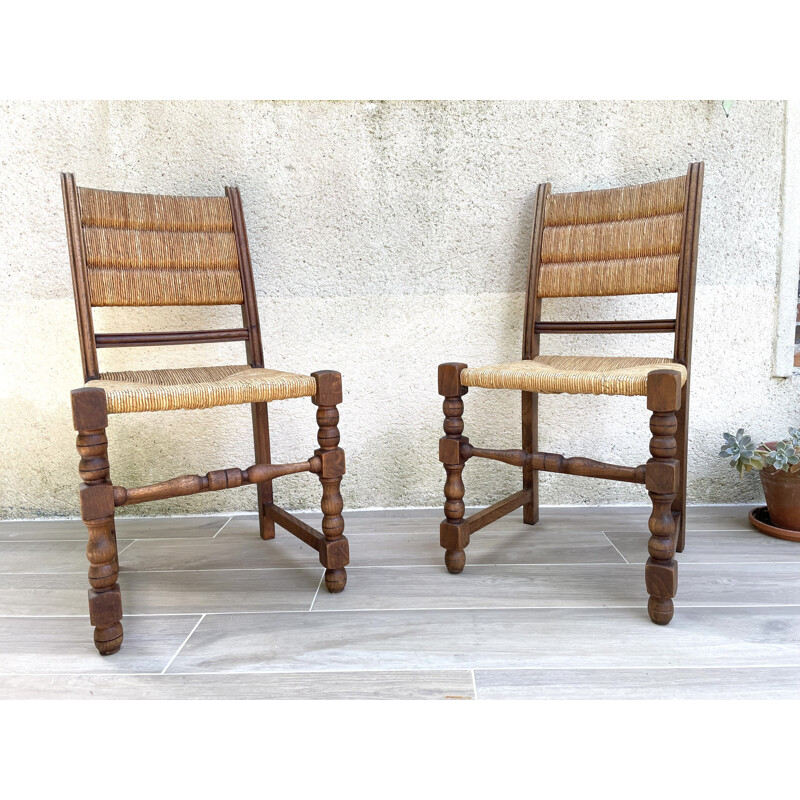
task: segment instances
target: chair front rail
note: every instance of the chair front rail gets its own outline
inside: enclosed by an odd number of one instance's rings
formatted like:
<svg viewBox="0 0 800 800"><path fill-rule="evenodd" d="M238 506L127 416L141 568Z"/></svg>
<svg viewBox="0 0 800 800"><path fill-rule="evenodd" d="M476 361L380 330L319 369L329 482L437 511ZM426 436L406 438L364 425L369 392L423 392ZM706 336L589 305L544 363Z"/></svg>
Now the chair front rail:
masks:
<svg viewBox="0 0 800 800"><path fill-rule="evenodd" d="M529 453L523 450L509 449L505 450L477 448L467 442L460 443L459 451L461 458L465 461L472 457L491 459L522 468L528 467L534 470L568 474L635 483L644 484L646 479L646 464L633 467L610 464L582 457L565 457L559 454L539 452Z"/></svg>
<svg viewBox="0 0 800 800"><path fill-rule="evenodd" d="M130 489L120 486L113 486L114 504L117 507L165 499L262 483L285 475L306 472L319 473L323 467L320 457L314 456L309 461L287 464L255 464L243 470L237 468L211 471L204 476L198 475L185 475L154 484Z"/></svg>

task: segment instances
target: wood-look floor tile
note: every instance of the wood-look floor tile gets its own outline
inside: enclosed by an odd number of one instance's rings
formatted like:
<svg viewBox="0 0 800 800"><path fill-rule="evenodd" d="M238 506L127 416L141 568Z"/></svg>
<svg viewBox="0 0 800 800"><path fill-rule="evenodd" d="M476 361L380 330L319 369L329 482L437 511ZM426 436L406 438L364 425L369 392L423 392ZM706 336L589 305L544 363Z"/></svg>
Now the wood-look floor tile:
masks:
<svg viewBox="0 0 800 800"><path fill-rule="evenodd" d="M340 595L332 596L320 592L314 604L314 612L340 611L346 609L467 608L644 606L647 601L642 565L590 565L586 564L521 566L517 565L472 566L468 564L463 573L452 576L442 567L374 568L351 569L346 591ZM686 564L679 568L679 584L676 606L705 605L710 606L800 604L800 572L794 564L744 565L740 564L698 565Z"/></svg>
<svg viewBox="0 0 800 800"><path fill-rule="evenodd" d="M613 700L632 699L652 700L659 699L787 699L800 700L800 666L785 667L767 667L655 669L564 669L476 670L475 677L479 699L562 699L585 700L609 699Z"/></svg>
<svg viewBox="0 0 800 800"><path fill-rule="evenodd" d="M738 562L743 563L774 562L800 562L800 544L782 540L767 536L750 527L749 529L731 530L687 531L685 551L675 556L680 564L698 563ZM608 531L606 535L629 562L644 564L648 556L647 546L649 538L648 534Z"/></svg>
<svg viewBox="0 0 800 800"><path fill-rule="evenodd" d="M295 569L144 572L121 572L119 578L123 599L123 609L129 614L202 613L270 611L307 611L317 591L323 571L322 567Z"/></svg>
<svg viewBox="0 0 800 800"><path fill-rule="evenodd" d="M147 570L251 569L256 568L262 569L296 567L312 567L319 564L319 553L287 532L278 530L275 539L263 541L256 531L253 536L220 537L205 539L164 539L136 540L121 556L121 567L128 572Z"/></svg>
<svg viewBox="0 0 800 800"><path fill-rule="evenodd" d="M65 574L27 574L21 573L0 575L0 616L18 616L22 615L43 616L76 615L88 617L87 593L89 585L85 572Z"/></svg>
<svg viewBox="0 0 800 800"><path fill-rule="evenodd" d="M265 568L309 566L320 563L317 552L287 532L278 529L274 540L262 541L254 529L248 535L222 536L205 540L138 540L125 551L122 558L124 569L131 571L154 569L232 569L252 567ZM604 534L597 532L547 532L535 530L521 524L517 528L499 532L481 531L474 536L469 549L469 561L474 564L558 563L625 563L623 559ZM443 563L444 552L439 544L438 531L431 533L407 534L399 533L349 534L351 566L439 565Z"/></svg>
<svg viewBox="0 0 800 800"><path fill-rule="evenodd" d="M376 669L451 669L529 667L584 668L588 667L785 666L800 664L800 615L795 608L683 608L669 626L655 626L643 609L606 608L602 609L500 609L436 611L393 611L292 614L209 615L205 618L167 671L179 673L255 671L269 672Z"/></svg>
<svg viewBox="0 0 800 800"><path fill-rule="evenodd" d="M748 514L753 505L736 505L734 506L688 506L687 511L686 531L731 530L752 530L748 520ZM647 521L649 514L649 509L641 509L638 516L629 518L622 516L609 515L610 507L603 510L602 516L596 517L596 521L605 531L619 531L631 532L641 530L647 534Z"/></svg>
<svg viewBox="0 0 800 800"><path fill-rule="evenodd" d="M323 567L298 569L147 572L126 572L123 567L119 576L124 614L151 614L270 611L293 611L308 610L319 585ZM82 574L45 575L15 574L0 575L0 615L88 615L87 599L88 579Z"/></svg>
<svg viewBox="0 0 800 800"><path fill-rule="evenodd" d="M104 657L99 655L93 643L93 629L87 618L0 618L0 673L20 673L29 675L40 673L118 673L161 672L197 623L199 616L174 616L170 617L143 617L123 619L124 641L121 650L112 656ZM0 687L0 697L5 696Z"/></svg>
<svg viewBox="0 0 800 800"><path fill-rule="evenodd" d="M4 573L48 573L87 572L89 564L86 554L86 543L82 541L0 541L0 576ZM120 552L132 542L118 538L118 547Z"/></svg>
<svg viewBox="0 0 800 800"><path fill-rule="evenodd" d="M228 516L190 516L188 517L117 517L115 524L118 538L122 539L176 537L181 538L201 538L214 536L230 517ZM85 525L79 520L25 520L21 521L0 521L0 541L76 540L86 542L87 534Z"/></svg>
<svg viewBox="0 0 800 800"><path fill-rule="evenodd" d="M0 699L152 699L213 700L306 699L474 699L473 679L470 671L424 671L390 671L259 674L166 675L28 675L0 676Z"/></svg>

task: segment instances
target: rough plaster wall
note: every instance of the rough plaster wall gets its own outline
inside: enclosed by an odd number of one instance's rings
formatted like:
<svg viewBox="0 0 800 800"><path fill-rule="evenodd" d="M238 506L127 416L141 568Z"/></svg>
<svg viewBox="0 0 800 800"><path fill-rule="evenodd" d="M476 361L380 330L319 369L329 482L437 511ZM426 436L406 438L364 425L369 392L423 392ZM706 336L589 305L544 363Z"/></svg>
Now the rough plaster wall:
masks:
<svg viewBox="0 0 800 800"><path fill-rule="evenodd" d="M77 461L67 396L81 376L58 172L73 170L82 186L182 194L217 193L226 182L240 185L248 224L268 366L302 372L331 367L343 372L345 392L340 427L349 465L343 491L347 508L439 505L444 475L436 459L442 404L436 392L436 364L458 359L474 366L518 357L533 197L537 182L549 180L559 192L654 180L681 174L692 159L706 162L694 343L689 496L693 502L747 502L761 497L756 476L741 481L716 456L721 431L744 425L756 436L775 437L798 420L798 384L771 378L773 316L779 248L784 104L738 102L726 119L718 102L87 103L13 103L0 106L0 242L2 329L0 513L7 517L76 514ZM253 462L249 409L240 407L197 412L112 416L109 430L114 482L131 485ZM642 399L562 396L542 397L540 446L544 450L636 465L647 458L648 418ZM519 430L519 394L475 389L466 397L466 432L477 445L517 446ZM99 331L238 325L236 309L102 310L96 319ZM100 352L103 368L242 363L240 346L172 348L142 348ZM314 408L306 399L271 404L275 461L308 458L315 444ZM551 504L644 502L641 487L574 477L542 475L542 501ZM601 301L544 301L549 318L658 317L672 314L667 298L614 298ZM670 355L668 335L632 337L545 337L544 352ZM190 513L255 509L255 489L249 488L135 507L129 513ZM519 487L519 472L498 463L471 462L465 473L469 504L488 504ZM317 481L301 474L276 483L277 500L290 508L315 508L320 494Z"/></svg>

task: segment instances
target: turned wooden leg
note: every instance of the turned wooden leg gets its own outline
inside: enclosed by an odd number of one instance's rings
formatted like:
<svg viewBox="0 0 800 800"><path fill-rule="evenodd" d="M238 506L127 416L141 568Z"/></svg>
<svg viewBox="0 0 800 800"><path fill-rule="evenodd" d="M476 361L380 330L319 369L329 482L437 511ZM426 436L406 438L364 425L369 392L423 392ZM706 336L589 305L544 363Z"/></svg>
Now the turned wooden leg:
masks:
<svg viewBox="0 0 800 800"><path fill-rule="evenodd" d="M648 612L653 622L664 625L671 621L674 611L673 599L677 589L677 564L674 559L677 541L677 529L678 515L673 514L673 505L680 482L680 464L676 458L677 446L675 435L677 428L676 412L681 406L681 385L679 372L667 370L657 370L649 374L647 388L647 404L652 413L650 424L651 433L650 450L652 457L646 464L646 484L653 507L649 521L650 539L648 545L649 557L645 567L646 586L649 595Z"/></svg>
<svg viewBox="0 0 800 800"><path fill-rule="evenodd" d="M338 593L344 589L347 581L345 566L349 563L349 544L344 535L344 521L342 516L343 502L340 492L340 483L345 471L345 453L338 445L340 440L338 427L339 417L337 406L342 400L341 374L334 371L319 371L312 374L317 383L317 391L311 401L317 406L318 439L319 447L314 453L321 461L320 481L322 485L321 509L323 513L322 530L325 537L325 547L320 550L320 560L325 569L325 583L329 592Z"/></svg>
<svg viewBox="0 0 800 800"><path fill-rule="evenodd" d="M271 464L268 410L268 404L264 402L251 404L254 435L255 451L255 464ZM275 539L275 525L273 520L265 514L265 504L273 503L273 494L272 481L266 481L257 485L258 499L259 529L262 540Z"/></svg>
<svg viewBox="0 0 800 800"><path fill-rule="evenodd" d="M117 549L114 522L114 507L113 488L110 482L106 432L107 420L105 393L102 389L82 388L71 392L74 428L78 431L77 448L80 455L79 473L83 481L79 490L82 519L88 530L87 556L89 561L89 607L91 624L95 626L94 637L95 645L101 655L111 655L119 650L123 639L121 594L117 581L118 571Z"/></svg>
<svg viewBox="0 0 800 800"><path fill-rule="evenodd" d="M454 574L460 573L465 565L465 549L469 542L469 535L462 525L465 509L463 498L465 492L462 477L465 460L461 453L461 444L469 441L462 435L464 426L462 417L464 408L462 398L469 389L461 384L460 375L467 365L462 363L447 363L439 365L438 375L439 393L444 397L443 408L445 418L443 427L445 435L439 441L439 458L446 471L444 512L446 517L440 526L440 544L445 550L445 564L448 571Z"/></svg>
<svg viewBox="0 0 800 800"><path fill-rule="evenodd" d="M538 393L522 392L522 449L528 453L538 452ZM523 466L523 488L531 491L531 501L523 505L523 523L532 525L539 521L539 472L530 465Z"/></svg>

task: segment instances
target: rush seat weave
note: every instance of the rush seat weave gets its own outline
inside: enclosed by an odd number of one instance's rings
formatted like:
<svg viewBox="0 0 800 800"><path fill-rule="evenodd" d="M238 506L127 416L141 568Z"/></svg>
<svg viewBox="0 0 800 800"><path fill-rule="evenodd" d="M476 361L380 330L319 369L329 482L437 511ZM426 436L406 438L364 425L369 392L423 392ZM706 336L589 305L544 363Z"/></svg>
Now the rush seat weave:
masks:
<svg viewBox="0 0 800 800"><path fill-rule="evenodd" d="M309 376L246 366L218 366L212 367L102 373L100 379L87 382L86 387L102 388L105 392L108 413L115 413L195 409L314 396L316 389L315 380Z"/></svg>
<svg viewBox="0 0 800 800"><path fill-rule="evenodd" d="M682 385L686 382L687 371L684 366L665 358L561 356L538 356L533 359L482 367L464 369L461 373L461 381L463 386L502 389L510 389L541 393L558 393L629 396L643 396L647 394L647 376L652 370L669 368L680 373Z"/></svg>

